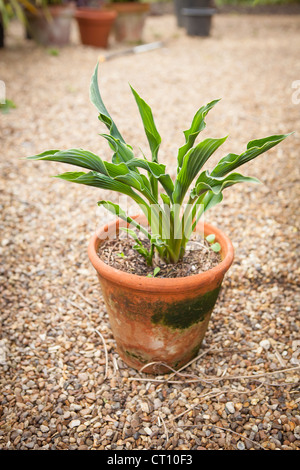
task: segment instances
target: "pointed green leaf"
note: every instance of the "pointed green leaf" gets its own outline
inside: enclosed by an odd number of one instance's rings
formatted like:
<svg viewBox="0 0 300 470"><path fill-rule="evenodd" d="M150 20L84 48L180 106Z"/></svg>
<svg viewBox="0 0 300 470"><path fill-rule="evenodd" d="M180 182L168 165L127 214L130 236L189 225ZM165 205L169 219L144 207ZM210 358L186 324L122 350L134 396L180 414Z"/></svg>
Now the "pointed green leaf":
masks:
<svg viewBox="0 0 300 470"><path fill-rule="evenodd" d="M114 178L121 175L126 175L130 171L126 165L126 164L122 162L120 163L112 163L104 161L104 165L106 169L107 173L110 177Z"/></svg>
<svg viewBox="0 0 300 470"><path fill-rule="evenodd" d="M160 194L162 200L165 205L170 206L171 201L169 196L163 193Z"/></svg>
<svg viewBox="0 0 300 470"><path fill-rule="evenodd" d="M154 277L160 272L161 268L157 266L157 268L156 266L153 272L153 275Z"/></svg>
<svg viewBox="0 0 300 470"><path fill-rule="evenodd" d="M109 130L111 135L120 140L124 142L123 138L118 130L116 125L112 119L104 104L99 90L98 81L98 63L97 63L91 80L90 89L90 99L97 109L99 113L98 119L103 122Z"/></svg>
<svg viewBox="0 0 300 470"><path fill-rule="evenodd" d="M121 175L116 175L115 179L122 182L139 191L147 197L149 201L155 204L157 201L153 199L153 197L150 190L149 189L149 185L148 181L143 178L144 175L142 175L132 172L128 172L127 174Z"/></svg>
<svg viewBox="0 0 300 470"><path fill-rule="evenodd" d="M220 177L225 175L267 151L282 141L291 134L285 134L283 135L275 135L271 136L261 139L250 141L247 146L247 150L239 155L230 153L219 161L217 165L211 173L211 176L216 176Z"/></svg>
<svg viewBox="0 0 300 470"><path fill-rule="evenodd" d="M98 172L104 174L108 174L104 163L99 156L96 155L91 152L81 149L70 149L64 151L56 150L52 150L44 152L35 156L27 157L27 159L38 160L44 160L53 161L71 164Z"/></svg>
<svg viewBox="0 0 300 470"><path fill-rule="evenodd" d="M249 183L261 183L257 178L249 177L244 176L238 173L232 173L225 177L212 177L208 171L203 171L200 175L196 182L195 188L191 192L191 198L195 198L206 192L211 191L215 194L221 193L224 189L236 184L244 182Z"/></svg>
<svg viewBox="0 0 300 470"><path fill-rule="evenodd" d="M174 189L174 184L169 174L165 174L165 165L154 162L148 162L147 160L139 159L134 159L126 163L129 168L142 168L148 171L153 178L157 179L161 184L172 201L172 196Z"/></svg>
<svg viewBox="0 0 300 470"><path fill-rule="evenodd" d="M148 140L152 155L152 161L157 162L157 156L159 148L161 141L161 137L157 130L154 120L151 108L138 94L134 89L130 86L138 107L143 123L146 135Z"/></svg>
<svg viewBox="0 0 300 470"><path fill-rule="evenodd" d="M134 155L131 147L124 142L119 139L114 137L114 136L106 134L99 134L103 137L108 141L111 147L115 152L116 156L118 157L119 161L126 162L127 162L134 158Z"/></svg>
<svg viewBox="0 0 300 470"><path fill-rule="evenodd" d="M221 99L217 99L200 108L197 112L194 117L190 128L184 132L186 143L179 149L178 154L178 172L181 167L183 162L184 155L192 148L196 139L199 134L206 126L204 119L208 113Z"/></svg>
<svg viewBox="0 0 300 470"><path fill-rule="evenodd" d="M174 203L181 204L188 189L190 185L202 167L219 146L223 144L227 137L220 139L206 139L200 143L194 148L190 149L188 153L184 157L182 166L177 176L175 183L175 187L173 195L173 199Z"/></svg>
<svg viewBox="0 0 300 470"><path fill-rule="evenodd" d="M100 188L113 191L119 192L129 196L139 204L142 209L146 210L148 206L146 204L144 200L129 186L115 179L105 175L92 171L88 173L80 172L69 172L58 175L56 177L64 180L72 182Z"/></svg>
<svg viewBox="0 0 300 470"><path fill-rule="evenodd" d="M135 227L145 235L150 241L151 237L151 234L141 225L129 216L126 213L119 205L106 200L102 200L97 203L100 207L101 204L107 210L131 225ZM128 230L124 227L120 227L121 230Z"/></svg>

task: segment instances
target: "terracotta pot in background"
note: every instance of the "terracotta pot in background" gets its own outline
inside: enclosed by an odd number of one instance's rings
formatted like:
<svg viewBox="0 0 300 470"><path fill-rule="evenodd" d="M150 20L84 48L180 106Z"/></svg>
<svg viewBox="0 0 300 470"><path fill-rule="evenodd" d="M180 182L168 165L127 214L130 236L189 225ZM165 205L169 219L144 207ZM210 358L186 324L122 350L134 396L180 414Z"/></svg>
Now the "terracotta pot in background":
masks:
<svg viewBox="0 0 300 470"><path fill-rule="evenodd" d="M117 42L138 43L142 41L144 25L151 6L147 3L129 2L116 2L114 3L108 3L105 5L105 9L115 11L117 12L117 17L114 26L114 33Z"/></svg>
<svg viewBox="0 0 300 470"><path fill-rule="evenodd" d="M63 46L69 44L70 40L70 35L72 20L74 16L75 4L70 3L67 5L55 5L47 7L48 16L41 8L36 15L27 11L25 12L28 25L27 30L30 37L43 46Z"/></svg>
<svg viewBox="0 0 300 470"><path fill-rule="evenodd" d="M117 15L117 13L113 11L109 11L100 9L84 8L77 8L75 15L78 25L82 44L87 45L104 48L108 48L108 43L109 37L112 27Z"/></svg>
<svg viewBox="0 0 300 470"><path fill-rule="evenodd" d="M104 227L92 237L88 250L90 260L97 272L109 317L110 323L120 357L130 366L138 369L154 361L160 361L175 369L180 368L196 356L200 347L225 274L233 261L233 247L226 235L216 228L204 223L204 235L214 233L221 246L222 263L212 269L203 273L181 278L152 278L135 275L120 271L106 264L99 258L98 253L104 238L112 234L120 226L127 224L119 220ZM155 365L146 367L143 371L147 373L161 373L170 371L166 367ZM140 223L145 223L144 217L140 217Z"/></svg>

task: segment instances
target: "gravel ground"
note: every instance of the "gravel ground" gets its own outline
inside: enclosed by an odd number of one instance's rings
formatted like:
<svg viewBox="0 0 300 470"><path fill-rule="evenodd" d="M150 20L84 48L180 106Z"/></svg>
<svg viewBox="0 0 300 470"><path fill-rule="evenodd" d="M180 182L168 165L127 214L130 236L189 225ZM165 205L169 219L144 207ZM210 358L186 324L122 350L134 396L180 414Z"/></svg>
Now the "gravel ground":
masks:
<svg viewBox="0 0 300 470"><path fill-rule="evenodd" d="M137 149L146 149L146 141L128 82L151 104L163 141L161 157L174 175L176 150L183 142L182 130L188 127L196 109L214 98L223 98L208 117L204 136L219 137L230 135L216 159L229 151L241 152L249 140L276 133L297 131L283 143L245 168L244 173L261 179L264 184L257 186L240 185L228 191L223 203L206 217L232 237L236 252L235 262L227 276L198 359L178 374L152 377L128 368L118 356L95 273L87 258L87 245L90 234L107 218L96 210L96 201L109 195L94 188L82 187L48 178L67 167L60 164L24 161L20 158L51 148L83 147L110 158L107 144L97 135L104 130L88 97L89 81L99 54L105 52L79 45L75 24L72 45L60 50L57 56L22 39L23 33L18 25L12 25L6 49L0 52L1 78L6 84L7 97L15 101L17 108L6 115L1 115L1 198L0 287L1 291L0 382L0 448L5 449L232 449L300 450L300 404L299 383L300 347L298 305L300 268L297 253L299 237L299 168L298 164L300 104L296 103L292 82L300 78L299 43L300 16L219 15L215 17L211 38L188 38L171 15L148 18L145 35L147 41L167 40L165 47L149 53L123 57L106 62L101 66L100 79L104 100L126 139ZM110 51L119 49L112 41Z"/></svg>

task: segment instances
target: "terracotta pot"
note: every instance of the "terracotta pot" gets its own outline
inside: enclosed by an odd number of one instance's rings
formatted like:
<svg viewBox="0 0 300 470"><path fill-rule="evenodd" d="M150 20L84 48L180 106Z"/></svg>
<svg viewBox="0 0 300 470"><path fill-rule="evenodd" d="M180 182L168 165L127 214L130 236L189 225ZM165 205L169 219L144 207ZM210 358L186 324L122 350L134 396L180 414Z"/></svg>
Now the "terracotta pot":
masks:
<svg viewBox="0 0 300 470"><path fill-rule="evenodd" d="M27 30L31 38L32 38L38 43L44 46L49 46L53 45L62 46L69 44L70 40L70 35L72 20L74 16L75 6L71 3L67 5L58 5L48 6L49 17L47 17L44 11L40 9L36 15L26 11L27 26Z"/></svg>
<svg viewBox="0 0 300 470"><path fill-rule="evenodd" d="M226 235L216 228L208 224L204 224L204 235L214 233L221 246L222 261L219 265L206 272L182 278L152 278L130 274L116 269L106 264L99 258L98 253L105 238L111 237L120 226L126 226L125 222L119 220L100 229L90 240L88 251L90 260L97 272L109 317L110 323L120 357L131 367L140 369L148 363L157 362L162 362L175 369L179 368L196 356L206 332L211 314L218 296L224 275L229 268L233 260L234 252L232 244ZM142 369L146 373L161 373L170 371L166 367L156 364ZM142 223L146 223L143 216L138 219Z"/></svg>
<svg viewBox="0 0 300 470"><path fill-rule="evenodd" d="M82 44L87 45L104 48L108 48L108 43L109 37L112 27L117 15L117 13L113 11L108 11L103 9L81 8L77 8L75 15L78 25Z"/></svg>
<svg viewBox="0 0 300 470"><path fill-rule="evenodd" d="M106 4L105 9L112 10L117 12L117 18L114 25L114 30L115 38L118 42L137 43L141 42L146 18L150 9L150 5L146 3L130 2L119 2L111 3Z"/></svg>

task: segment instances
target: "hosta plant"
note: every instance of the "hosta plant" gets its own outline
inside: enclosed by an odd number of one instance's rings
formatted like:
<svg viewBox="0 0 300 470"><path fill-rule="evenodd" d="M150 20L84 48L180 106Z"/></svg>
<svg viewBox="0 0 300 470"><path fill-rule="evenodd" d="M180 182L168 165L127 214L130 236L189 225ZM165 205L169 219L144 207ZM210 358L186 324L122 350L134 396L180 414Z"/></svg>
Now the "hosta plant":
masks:
<svg viewBox="0 0 300 470"><path fill-rule="evenodd" d="M132 218L117 204L108 200L101 200L97 203L130 224L127 231L135 240L134 248L145 257L147 264L152 265L154 252L166 263L175 263L183 257L187 244L200 217L211 208L222 201L224 190L238 183L255 183L259 182L256 178L245 176L235 171L239 167L262 154L284 140L288 134L271 136L250 141L246 149L240 154L230 153L223 157L211 171L203 167L216 150L223 144L227 137L219 138L207 138L196 144L197 137L206 126L205 118L208 113L220 100L215 100L198 109L189 128L183 132L185 141L178 151L177 158L177 173L174 181L167 172L165 164L159 163L158 155L161 142L161 137L156 127L151 108L131 86L132 92L138 107L149 144L151 157L136 158L132 146L126 143L103 102L98 85L98 64L91 79L90 98L99 113L98 119L108 128L108 133L101 134L107 141L113 153L111 162L105 161L92 152L82 149L50 150L28 158L34 160L47 160L66 163L83 168L90 171L68 172L56 176L70 182L93 186L129 196L140 208L148 220L148 226L142 226ZM140 232L150 241L146 244L141 239Z"/></svg>

